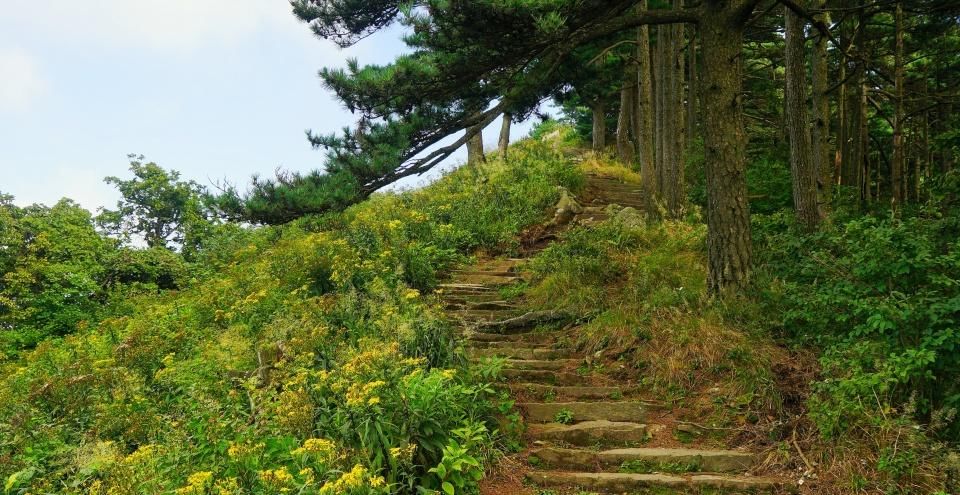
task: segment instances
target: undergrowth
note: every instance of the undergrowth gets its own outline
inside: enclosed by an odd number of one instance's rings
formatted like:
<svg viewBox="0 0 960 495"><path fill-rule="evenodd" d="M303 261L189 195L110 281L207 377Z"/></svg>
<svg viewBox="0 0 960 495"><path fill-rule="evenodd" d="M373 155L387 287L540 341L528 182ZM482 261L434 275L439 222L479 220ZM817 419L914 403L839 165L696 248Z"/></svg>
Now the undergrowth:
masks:
<svg viewBox="0 0 960 495"><path fill-rule="evenodd" d="M538 277L527 297L533 305L570 313L587 322L577 329L577 346L591 354L602 353L611 372L626 377L640 377L654 396L686 405L690 414L707 418L717 427L728 427L756 421L779 407L779 398L769 367L784 354L767 339L751 336L729 321L724 305L705 297L704 227L698 223L678 222L647 224L637 215L624 218L618 217L592 227L575 228L536 257L532 266Z"/></svg>
<svg viewBox="0 0 960 495"><path fill-rule="evenodd" d="M200 255L205 265L182 290L131 297L99 322L88 322L62 339L49 339L19 358L0 364L0 476L5 494L45 493L134 494L416 493L425 489L474 493L477 479L503 439L493 415L502 409L499 396L488 384L490 372L467 369L433 290L443 272L477 251L512 253L520 230L543 219L545 211L558 199L558 185L576 191L582 177L555 149L527 140L511 148L510 162L460 170L415 193L381 194L342 213L303 219L281 227L233 231Z"/></svg>
<svg viewBox="0 0 960 495"><path fill-rule="evenodd" d="M829 474L841 485L857 491L879 490L885 493L933 493L944 488L945 478L954 477L948 492L958 489L960 463L950 449L960 438L957 410L960 405L960 331L960 205L957 200L960 183L956 174L948 174L933 190L928 202L893 215L888 209L865 213L840 206L820 231L806 234L784 213L755 219L759 252L764 257L757 296L770 316L767 330L792 345L817 349L821 371L812 384L805 411L827 448L824 454L832 466Z"/></svg>

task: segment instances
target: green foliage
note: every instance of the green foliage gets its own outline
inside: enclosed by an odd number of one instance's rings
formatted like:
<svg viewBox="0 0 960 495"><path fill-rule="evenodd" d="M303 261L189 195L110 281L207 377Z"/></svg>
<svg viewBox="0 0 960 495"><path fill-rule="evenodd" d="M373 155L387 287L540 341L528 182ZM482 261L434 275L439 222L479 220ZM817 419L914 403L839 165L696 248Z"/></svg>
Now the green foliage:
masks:
<svg viewBox="0 0 960 495"><path fill-rule="evenodd" d="M638 374L645 386L664 397L681 400L719 385L730 400L702 405L701 413L717 424L743 424L756 410L772 414L779 408L780 399L771 378L771 366L782 354L767 337L749 332L741 317L730 310L724 300L706 298L705 228L694 215L691 220L648 223L639 215L625 211L604 222L564 233L561 240L540 251L530 265L535 275L525 301L537 308L560 310L575 316L582 322L575 333L577 347L596 356L616 356L616 363L601 358L579 368L577 373L588 374L609 367ZM737 300L732 306L759 313L754 302Z"/></svg>
<svg viewBox="0 0 960 495"><path fill-rule="evenodd" d="M2 271L0 277L0 354L31 346L48 337L63 335L76 329L79 324L92 318L99 306L98 299L104 296L103 282L105 273L104 265L113 245L95 231L89 213L70 200L65 199L50 207L36 205L22 209L10 206L0 209L0 230L2 237Z"/></svg>
<svg viewBox="0 0 960 495"><path fill-rule="evenodd" d="M446 495L479 493L476 483L483 477L484 472L483 467L479 460L469 453L484 443L486 431L485 425L480 424L469 424L464 427L453 431L453 437L443 449L443 458L437 466L430 469L431 473L435 474L441 490Z"/></svg>
<svg viewBox="0 0 960 495"><path fill-rule="evenodd" d="M571 410L565 409L560 409L555 416L554 421L557 423L566 425L574 423L574 415Z"/></svg>
<svg viewBox="0 0 960 495"><path fill-rule="evenodd" d="M789 163L788 152L780 147L765 144L749 151L746 177L748 196L751 212L755 214L772 214L792 207L792 186ZM686 176L689 201L703 208L707 206L703 140L698 138L687 151Z"/></svg>
<svg viewBox="0 0 960 495"><path fill-rule="evenodd" d="M0 477L16 491L36 493L305 493L415 493L423 488L472 494L484 463L495 454L494 444L513 446L492 416L509 412L511 404L489 385L503 363L468 370L433 290L443 272L476 250L510 251L517 233L543 218L558 196L557 185L575 189L582 176L548 145L528 141L513 148L513 161L453 172L426 189L400 194L380 194L339 214L303 219L285 226L250 229L218 225L189 264L163 248L106 250L93 259L102 271L94 286L110 288L89 324L59 340L44 340L33 350L0 365ZM88 214L76 227L111 248L93 229Z"/></svg>
<svg viewBox="0 0 960 495"><path fill-rule="evenodd" d="M803 235L781 215L757 221L768 270L779 279L767 292L767 300L783 317L781 330L788 338L822 347L823 380L815 384L810 412L824 435L833 437L874 419L878 411L909 406L917 419L936 425L942 435L955 439L960 432L954 413L960 405L960 391L954 378L960 370L960 335L956 332L960 308L960 255L958 211L955 201L955 179L949 175L947 187L939 190L940 199L900 218L871 216L843 219L815 234Z"/></svg>
<svg viewBox="0 0 960 495"><path fill-rule="evenodd" d="M143 163L144 156L130 155L130 169L134 177L126 180L116 177L106 177L105 182L116 186L122 197L115 210L104 209L97 218L97 222L104 230L127 241L136 236L141 236L149 247L168 247L169 242L194 249L198 241L197 235L206 222L201 203L202 187L191 181L179 181L180 175L177 171L167 171L154 163Z"/></svg>

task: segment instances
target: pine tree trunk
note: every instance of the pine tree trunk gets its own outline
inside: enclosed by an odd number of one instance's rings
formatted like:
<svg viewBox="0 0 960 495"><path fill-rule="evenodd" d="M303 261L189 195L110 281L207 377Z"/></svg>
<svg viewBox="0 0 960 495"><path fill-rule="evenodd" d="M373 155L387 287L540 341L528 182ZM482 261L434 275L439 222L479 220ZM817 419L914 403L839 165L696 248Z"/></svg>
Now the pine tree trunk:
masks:
<svg viewBox="0 0 960 495"><path fill-rule="evenodd" d="M829 85L828 81L829 77L828 55L827 48L828 38L821 34L817 36L811 61L812 83L812 93L814 125L811 130L811 141L816 165L819 172L818 188L821 208L821 213L828 209L836 180L834 176L834 167L831 158L830 135L830 101L827 92ZM829 26L829 14L823 13L816 17ZM818 5L820 9L825 9L827 0L819 0Z"/></svg>
<svg viewBox="0 0 960 495"><path fill-rule="evenodd" d="M636 76L636 70L630 66L625 75L625 79L624 84L621 90L620 107L618 116L617 139L617 151L620 162L629 166L633 164L634 160L634 152L635 148L631 136L633 124L633 115L635 104L633 100L636 90L633 80Z"/></svg>
<svg viewBox="0 0 960 495"><path fill-rule="evenodd" d="M667 30L665 26L656 26L656 43L653 54L653 65L652 72L654 76L654 115L655 123L654 127L655 139L655 166L657 185L660 201L666 201L666 197L669 193L666 189L664 177L665 171L668 165L666 157L667 153L666 138L665 99L666 75L665 62L665 42Z"/></svg>
<svg viewBox="0 0 960 495"><path fill-rule="evenodd" d="M659 190L657 186L654 156L654 141L652 87L649 26L642 26L638 28L637 37L638 81L637 106L638 130L636 134L638 145L638 155L645 206L648 217L656 217L658 213L657 206L659 199ZM641 0L640 8L646 10L646 0Z"/></svg>
<svg viewBox="0 0 960 495"><path fill-rule="evenodd" d="M893 156L891 166L891 206L896 211L905 198L903 183L905 168L905 158L903 136L903 122L905 117L904 104L904 57L903 10L902 2L897 0L895 14L895 64L894 69L895 89L893 127Z"/></svg>
<svg viewBox="0 0 960 495"><path fill-rule="evenodd" d="M687 102L687 146L691 148L698 135L698 109L699 91L698 87L699 83L697 53L697 34L695 26L690 26L690 38L688 46L688 56L689 86Z"/></svg>
<svg viewBox="0 0 960 495"><path fill-rule="evenodd" d="M482 135L482 133L479 129L474 136L468 140L467 145L468 159L467 161L468 165L474 165L486 162L485 161L484 150L484 145Z"/></svg>
<svg viewBox="0 0 960 495"><path fill-rule="evenodd" d="M857 188L858 198L862 189L862 180L863 158L860 147L859 127L860 111L860 94L862 71L860 64L854 65L846 59L842 59L842 68L841 76L845 82L842 88L842 139L840 145L840 183L844 186ZM855 18L851 16L841 24L841 45L845 47L848 53L855 54L859 42L856 38Z"/></svg>
<svg viewBox="0 0 960 495"><path fill-rule="evenodd" d="M707 0L705 12L700 24L704 66L702 75L708 234L707 239L709 272L708 277L708 289L714 295L728 288L737 289L743 287L750 279L752 258L751 228L745 176L746 137L743 122L742 89L742 61L743 25L736 12L743 2L736 0L726 2Z"/></svg>
<svg viewBox="0 0 960 495"><path fill-rule="evenodd" d="M498 152L501 160L506 160L510 141L510 135L513 115L508 112L503 114L501 127L498 144Z"/></svg>
<svg viewBox="0 0 960 495"><path fill-rule="evenodd" d="M673 166L672 176L674 192L674 202L671 206L671 216L678 219L682 213L686 196L685 189L685 173L687 134L685 108L686 95L685 90L685 55L683 51L685 27L681 24L672 25L673 31L673 36L671 40L673 69L672 74L673 82L672 87L673 97L671 102L673 118L673 131L671 135L673 148L672 152ZM681 0L674 0L674 9L682 9Z"/></svg>
<svg viewBox="0 0 960 495"><path fill-rule="evenodd" d="M796 216L801 225L808 230L814 230L820 222L821 217L818 206L817 183L818 171L815 164L811 145L806 108L806 73L804 61L804 24L801 18L785 7L785 112L787 132L789 137L793 200Z"/></svg>
<svg viewBox="0 0 960 495"><path fill-rule="evenodd" d="M860 71L858 92L859 100L857 125L858 151L859 161L862 165L862 169L861 176L862 180L861 193L861 199L870 200L870 184L871 180L869 159L868 132L868 88L866 82L866 76L864 71Z"/></svg>
<svg viewBox="0 0 960 495"><path fill-rule="evenodd" d="M676 25L659 27L661 39L657 39L660 46L659 71L663 74L660 79L659 108L661 112L660 145L661 158L660 162L661 194L668 216L674 219L680 215L682 203L682 174L680 168L680 150L678 146L683 130L682 115L679 102L682 97L681 80L678 63L679 43Z"/></svg>
<svg viewBox="0 0 960 495"><path fill-rule="evenodd" d="M597 153L603 153L606 147L605 139L606 135L606 115L605 106L602 101L597 101L591 106L592 114L592 124L593 122L592 137L593 151Z"/></svg>

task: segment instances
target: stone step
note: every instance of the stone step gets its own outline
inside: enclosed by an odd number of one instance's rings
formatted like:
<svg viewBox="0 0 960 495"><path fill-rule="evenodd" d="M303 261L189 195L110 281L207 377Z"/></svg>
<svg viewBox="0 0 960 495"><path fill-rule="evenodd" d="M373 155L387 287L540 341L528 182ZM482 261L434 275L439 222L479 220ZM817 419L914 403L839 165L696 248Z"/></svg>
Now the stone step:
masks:
<svg viewBox="0 0 960 495"><path fill-rule="evenodd" d="M656 431L663 430L662 426L649 426L645 424L626 422L616 422L604 420L596 420L567 425L558 423L532 424L528 426L527 433L532 440L539 441L560 442L571 445L580 446L618 446L639 444L649 440Z"/></svg>
<svg viewBox="0 0 960 495"><path fill-rule="evenodd" d="M468 310L452 311L448 315L467 323L487 323L500 321L518 316L518 312L502 310Z"/></svg>
<svg viewBox="0 0 960 495"><path fill-rule="evenodd" d="M448 305L457 304L465 305L468 303L496 301L502 300L502 296L496 291L481 291L471 294L455 294L445 293L441 299L445 303Z"/></svg>
<svg viewBox="0 0 960 495"><path fill-rule="evenodd" d="M624 391L621 387L593 386L559 386L536 383L511 383L510 388L515 391L528 393L539 398L551 397L556 398L579 399L621 399Z"/></svg>
<svg viewBox="0 0 960 495"><path fill-rule="evenodd" d="M512 348L475 348L467 350L470 358L497 357L502 357L510 359L541 360L546 360L558 358L568 358L571 354L570 350L564 349L534 348L528 347L516 347Z"/></svg>
<svg viewBox="0 0 960 495"><path fill-rule="evenodd" d="M534 342L539 343L548 342L556 338L557 334L553 333L533 332L518 334L505 334L477 332L470 332L464 334L465 339L475 342Z"/></svg>
<svg viewBox="0 0 960 495"><path fill-rule="evenodd" d="M528 340L520 341L481 341L467 340L465 345L469 348L480 349L512 349L520 347L539 350L543 349L550 350L556 350L553 344L546 342L540 342Z"/></svg>
<svg viewBox="0 0 960 495"><path fill-rule="evenodd" d="M638 402L623 401L617 402L607 401L609 402L581 402L521 403L516 405L522 410L527 421L531 423L555 423L564 415L569 416L568 420L574 422L605 420L619 422L632 422L641 423L645 420L648 407L642 403Z"/></svg>
<svg viewBox="0 0 960 495"><path fill-rule="evenodd" d="M545 370L556 370L573 367L581 362L577 359L564 359L542 360L530 360L510 359L505 362L505 369L516 371L521 371L534 370L538 371Z"/></svg>
<svg viewBox="0 0 960 495"><path fill-rule="evenodd" d="M550 447L532 449L531 455L540 460L544 465L565 470L590 470L599 467L616 470L625 463L631 463L630 471L645 473L664 472L746 472L756 463L756 457L753 453L725 450L709 450L666 448L625 448L601 451L596 451Z"/></svg>
<svg viewBox="0 0 960 495"><path fill-rule="evenodd" d="M471 283L460 283L452 282L450 283L446 283L438 284L437 287L445 291L452 290L468 291L489 292L495 291L496 289L483 284Z"/></svg>
<svg viewBox="0 0 960 495"><path fill-rule="evenodd" d="M455 278L458 275L483 275L493 277L516 277L518 274L518 272L498 270L454 270L452 273Z"/></svg>
<svg viewBox="0 0 960 495"><path fill-rule="evenodd" d="M701 493L705 490L721 491L720 493L758 492L771 493L786 485L780 481L772 478L741 476L729 476L706 474L681 476L675 475L651 474L601 473L534 471L527 474L527 480L543 488L566 487L577 487L582 490L614 494L642 492L646 493L650 490L683 490L679 493Z"/></svg>
<svg viewBox="0 0 960 495"><path fill-rule="evenodd" d="M642 192L638 190L634 190L629 188L616 188L614 189L607 189L599 192L600 198L604 200L636 200L642 196Z"/></svg>
<svg viewBox="0 0 960 495"><path fill-rule="evenodd" d="M501 300L491 300L489 301L466 301L465 306L467 310L498 310L513 311L519 309L517 306L513 305L507 301Z"/></svg>
<svg viewBox="0 0 960 495"><path fill-rule="evenodd" d="M462 275L464 276L454 278L454 283L458 283L464 285L481 285L489 287L494 287L513 284L514 283L522 280L522 277L517 274L510 276L488 275Z"/></svg>
<svg viewBox="0 0 960 495"><path fill-rule="evenodd" d="M503 377L509 381L517 382L538 383L552 385L562 385L566 386L587 385L591 382L587 377L582 376L575 373L561 372L551 370L535 369L520 369L504 368L502 372Z"/></svg>

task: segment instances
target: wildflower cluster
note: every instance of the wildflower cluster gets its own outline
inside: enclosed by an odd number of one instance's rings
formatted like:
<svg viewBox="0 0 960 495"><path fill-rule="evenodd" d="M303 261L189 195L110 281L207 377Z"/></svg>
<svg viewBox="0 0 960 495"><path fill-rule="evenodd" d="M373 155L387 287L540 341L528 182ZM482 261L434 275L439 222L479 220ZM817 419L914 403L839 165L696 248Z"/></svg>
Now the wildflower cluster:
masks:
<svg viewBox="0 0 960 495"><path fill-rule="evenodd" d="M335 444L329 440L317 438L311 438L304 441L302 446L292 451L291 454L294 458L299 458L311 461L321 465L329 465L341 457Z"/></svg>
<svg viewBox="0 0 960 495"><path fill-rule="evenodd" d="M213 473L208 471L200 471L192 474L188 477L186 485L180 488L175 491L176 495L205 495L213 480Z"/></svg>
<svg viewBox="0 0 960 495"><path fill-rule="evenodd" d="M320 495L369 495L381 493L386 493L386 483L383 477L374 475L366 468L360 464L356 464L350 471L343 474L340 478L335 481L324 484L319 491Z"/></svg>
<svg viewBox="0 0 960 495"><path fill-rule="evenodd" d="M273 493L287 493L291 491L294 485L294 477L285 467L269 470L263 470L259 472L259 478L264 487Z"/></svg>

